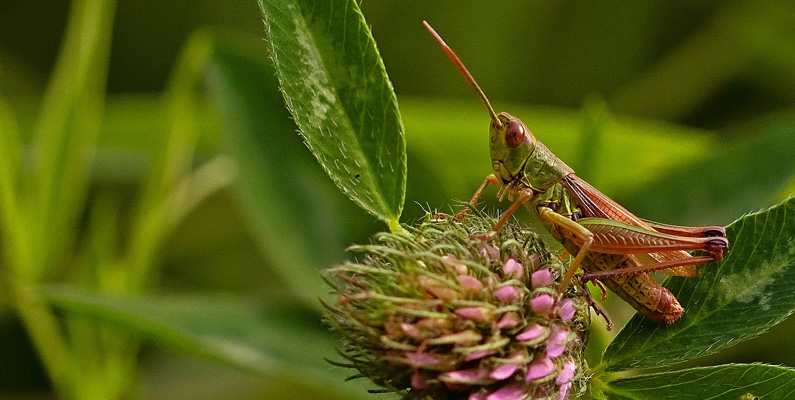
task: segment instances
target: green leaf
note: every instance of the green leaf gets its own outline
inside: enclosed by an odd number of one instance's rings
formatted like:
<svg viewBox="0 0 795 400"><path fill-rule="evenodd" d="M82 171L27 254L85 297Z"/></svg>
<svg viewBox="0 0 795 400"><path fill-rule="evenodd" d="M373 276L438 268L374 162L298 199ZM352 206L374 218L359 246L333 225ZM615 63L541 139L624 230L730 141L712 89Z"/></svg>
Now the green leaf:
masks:
<svg viewBox="0 0 795 400"><path fill-rule="evenodd" d="M670 174L633 191L633 196L616 196L622 204L637 214L646 218L672 223L697 224L726 224L734 216L771 205L780 200L777 196L780 191L795 175L795 141L791 140L795 132L795 113L790 111L769 117L722 132L722 137L743 137L716 148L710 156L696 163L688 165Z"/></svg>
<svg viewBox="0 0 795 400"><path fill-rule="evenodd" d="M319 307L318 296L329 291L319 274L320 270L342 261L345 247L370 235L376 228L370 221L362 221L363 217L371 219L343 196L326 176L295 134L295 126L283 104L273 70L264 56L264 44L256 39L251 41L218 39L208 68L207 81L210 96L219 111L223 133L224 151L236 162L238 178L237 187L244 215L262 252L282 280L308 305Z"/></svg>
<svg viewBox="0 0 795 400"><path fill-rule="evenodd" d="M727 227L727 236L730 242L730 250L721 263L703 266L701 278L670 278L665 284L679 300L685 310L683 316L670 326L660 326L637 315L625 325L605 352L602 366L612 370L664 366L716 352L720 349L760 335L795 311L795 291L791 288L795 278L795 199L791 199L771 209L744 217Z"/></svg>
<svg viewBox="0 0 795 400"><path fill-rule="evenodd" d="M274 378L291 382L299 387L321 390L331 398L344 399L367 399L366 392L359 385L344 384L344 379L353 374L354 370L332 367L323 358L340 359L334 352L336 342L325 326L321 325L319 315L302 308L289 305L276 305L225 296L179 296L159 297L106 296L71 287L50 287L45 289L45 297L55 306L68 311L73 315L80 315L116 325L154 340L161 345L177 349L187 353L219 361Z"/></svg>
<svg viewBox="0 0 795 400"><path fill-rule="evenodd" d="M640 400L669 399L728 399L739 400L766 399L795 399L795 370L783 367L758 364L732 364L710 367L688 369L640 376L605 383L604 392L611 399L636 399Z"/></svg>
<svg viewBox="0 0 795 400"><path fill-rule="evenodd" d="M352 0L259 0L265 24L272 56L285 100L308 146L325 170L343 192L371 214L395 227L402 210L405 195L406 173L405 140L396 98L382 61L356 1Z"/></svg>

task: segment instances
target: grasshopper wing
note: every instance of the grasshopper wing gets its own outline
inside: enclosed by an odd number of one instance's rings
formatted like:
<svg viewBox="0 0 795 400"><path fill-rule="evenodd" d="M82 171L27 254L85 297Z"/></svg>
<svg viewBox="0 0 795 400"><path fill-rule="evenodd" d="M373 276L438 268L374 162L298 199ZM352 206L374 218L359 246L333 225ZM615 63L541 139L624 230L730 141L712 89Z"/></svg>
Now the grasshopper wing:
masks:
<svg viewBox="0 0 795 400"><path fill-rule="evenodd" d="M633 214L620 205L574 174L571 174L563 178L563 183L573 194L580 206L581 211L584 217L596 217L610 219L652 231L657 231L649 223ZM677 250L635 255L639 262L643 264L666 263L673 263L678 260L684 261L694 256L685 251ZM699 276L699 266L687 265L665 269L659 272L669 275L688 277Z"/></svg>

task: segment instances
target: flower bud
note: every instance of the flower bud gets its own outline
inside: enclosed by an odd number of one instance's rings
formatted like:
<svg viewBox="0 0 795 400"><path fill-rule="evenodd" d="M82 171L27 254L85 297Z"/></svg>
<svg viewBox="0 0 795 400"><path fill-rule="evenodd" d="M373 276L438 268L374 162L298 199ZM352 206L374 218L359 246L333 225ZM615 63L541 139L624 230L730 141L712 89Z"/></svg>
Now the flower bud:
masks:
<svg viewBox="0 0 795 400"><path fill-rule="evenodd" d="M524 271L522 265L513 258L509 258L503 265L502 270L506 277L507 276L514 277L518 278L522 276Z"/></svg>
<svg viewBox="0 0 795 400"><path fill-rule="evenodd" d="M511 285L501 287L494 292L495 297L502 303L510 303L515 301L519 299L522 294L518 287Z"/></svg>
<svg viewBox="0 0 795 400"><path fill-rule="evenodd" d="M552 275L550 269L544 268L535 272L531 275L532 287L533 289L537 289L537 288L549 286L554 283L554 279Z"/></svg>
<svg viewBox="0 0 795 400"><path fill-rule="evenodd" d="M516 312L511 311L504 313L496 325L498 329L508 329L508 330L516 328L520 323L520 316Z"/></svg>
<svg viewBox="0 0 795 400"><path fill-rule="evenodd" d="M483 283L475 277L470 275L459 275L458 280L460 284L463 289L475 292L481 291L483 287Z"/></svg>
<svg viewBox="0 0 795 400"><path fill-rule="evenodd" d="M568 330L557 325L553 325L550 335L547 342L547 357L552 358L560 357L559 356L564 353L568 340Z"/></svg>
<svg viewBox="0 0 795 400"><path fill-rule="evenodd" d="M543 380L551 376L555 371L556 367L554 363L547 357L543 357L529 365L527 374L525 380L529 382L539 380Z"/></svg>
<svg viewBox="0 0 795 400"><path fill-rule="evenodd" d="M516 335L515 339L524 342L535 341L539 339L544 340L549 334L549 329L543 326L536 323L533 323L527 327L527 328L517 335Z"/></svg>
<svg viewBox="0 0 795 400"><path fill-rule="evenodd" d="M559 309L559 313L560 317L563 322L568 322L574 317L576 312L574 302L572 299L568 298L564 299L560 302Z"/></svg>
<svg viewBox="0 0 795 400"><path fill-rule="evenodd" d="M545 293L536 297L531 300L531 307L535 314L540 315L546 315L550 314L553 308L554 304L554 298L550 295Z"/></svg>

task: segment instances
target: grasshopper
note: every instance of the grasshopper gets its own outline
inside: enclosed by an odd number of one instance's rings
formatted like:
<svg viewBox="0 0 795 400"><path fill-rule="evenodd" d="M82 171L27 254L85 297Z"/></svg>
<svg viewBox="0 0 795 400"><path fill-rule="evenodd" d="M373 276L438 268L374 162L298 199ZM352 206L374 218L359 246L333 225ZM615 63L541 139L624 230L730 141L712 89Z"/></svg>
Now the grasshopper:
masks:
<svg viewBox="0 0 795 400"><path fill-rule="evenodd" d="M484 240L491 240L522 204L532 209L552 235L575 259L561 280L560 291L564 291L580 267L583 271L580 281L584 288L586 282L602 283L651 321L664 324L674 323L684 310L672 293L660 285L649 275L656 270L669 275L689 277L699 276L699 265L720 260L729 249L723 226L692 227L663 224L641 219L575 175L574 171L537 140L521 120L505 112L496 113L484 93L458 57L429 24L424 21L425 26L477 93L490 114L489 147L493 173L488 176L469 202L473 207L490 184L500 186L497 196L501 201L506 195L513 203L500 217L490 232L482 236ZM592 301L596 314L602 314ZM698 251L697 256L688 252Z"/></svg>

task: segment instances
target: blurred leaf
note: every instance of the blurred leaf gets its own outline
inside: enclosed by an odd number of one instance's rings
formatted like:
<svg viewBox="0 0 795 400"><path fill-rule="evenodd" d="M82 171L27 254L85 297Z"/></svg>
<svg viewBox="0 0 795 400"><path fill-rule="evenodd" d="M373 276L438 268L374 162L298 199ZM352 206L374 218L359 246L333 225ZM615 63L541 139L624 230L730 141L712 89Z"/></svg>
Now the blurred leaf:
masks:
<svg viewBox="0 0 795 400"><path fill-rule="evenodd" d="M89 167L101 123L113 20L116 3L112 0L100 1L79 0L72 2L64 37L48 87L42 100L33 138L14 143L13 132L1 132L10 136L2 142L14 147L0 151L0 156L11 157L10 162L25 160L27 164L3 169L0 184L2 207L8 206L13 216L0 216L3 227L3 265L8 269L12 304L29 335L56 394L61 397L80 397L80 389L91 386L94 380L103 380L104 389L115 390L114 383L106 379L108 375L128 376L116 368L103 369L102 373L85 374L73 366L92 354L72 352L68 345L63 327L55 314L25 288L43 279L61 275L64 264L72 266L73 244L77 241L79 217L84 213L89 186ZM15 159L14 153L29 150L31 154ZM16 183L25 188L13 193ZM21 143L26 143L30 149L21 149Z"/></svg>
<svg viewBox="0 0 795 400"><path fill-rule="evenodd" d="M270 260L280 276L306 304L318 306L317 297L328 291L319 274L321 269L340 262L344 257L344 247L371 234L374 229L367 216L345 198L326 176L302 144L278 91L273 69L265 59L262 41L218 40L208 70L207 80L210 95L220 113L225 149L237 165L239 192L246 218L266 258Z"/></svg>
<svg viewBox="0 0 795 400"><path fill-rule="evenodd" d="M31 219L40 225L33 236L35 242L33 252L45 255L36 259L41 265L27 266L33 271L23 271L35 278L46 273L48 257L58 257L73 237L74 225L82 212L89 185L87 172L101 123L114 13L116 1L84 1L72 2L67 30L47 89L43 99L32 145L35 150L35 218Z"/></svg>
<svg viewBox="0 0 795 400"><path fill-rule="evenodd" d="M330 398L347 399L368 399L361 387L342 382L353 371L330 366L322 357L339 358L334 352L336 342L326 327L321 324L319 315L300 307L259 303L238 298L220 296L146 297L115 297L96 294L73 287L47 287L44 295L52 304L71 313L111 323L153 339L159 344L178 349L187 353L220 361L234 366L291 382L295 385L323 390Z"/></svg>
<svg viewBox="0 0 795 400"><path fill-rule="evenodd" d="M143 179L154 158L163 156L154 154L164 152L165 148L163 142L170 123L173 130L173 119L167 120L169 108L164 106L164 98L158 94L116 94L108 97L103 118L102 131L98 139L97 150L92 166L92 182L96 182L117 184L123 182L137 183ZM192 99L194 108L187 111L185 118L192 118L191 127L199 132L194 153L195 159L204 160L218 154L220 138L217 118L212 104L205 98L201 98L197 105L196 99Z"/></svg>
<svg viewBox="0 0 795 400"><path fill-rule="evenodd" d="M19 174L21 164L22 148L16 119L4 98L0 97L0 233L3 238L3 252L13 254L13 247L9 242L16 239L15 232L19 231L22 220L17 209L20 196L18 189L20 178Z"/></svg>
<svg viewBox="0 0 795 400"><path fill-rule="evenodd" d="M0 86L3 90L3 95L8 96L28 95L41 92L44 83L28 63L21 58L20 55L10 51L6 48L0 48L0 60L2 60L2 64L0 64Z"/></svg>
<svg viewBox="0 0 795 400"><path fill-rule="evenodd" d="M721 263L704 266L701 278L670 278L666 285L679 300L685 309L683 316L671 326L660 326L637 315L628 322L606 350L603 359L604 366L611 370L664 366L716 352L720 349L760 335L795 311L795 293L792 289L792 283L795 279L795 198L768 210L741 218L726 229L731 248Z"/></svg>
<svg viewBox="0 0 795 400"><path fill-rule="evenodd" d="M291 1L259 0L277 73L286 102L309 148L340 189L367 211L396 228L405 197L406 173L405 139L395 96L372 37L355 0L297 0Z"/></svg>
<svg viewBox="0 0 795 400"><path fill-rule="evenodd" d="M783 367L758 364L732 364L710 367L688 369L640 376L608 382L605 386L605 393L612 399L641 399L645 400L664 399L730 399L739 400L766 399L792 399L795 395L795 370Z"/></svg>
<svg viewBox="0 0 795 400"><path fill-rule="evenodd" d="M468 199L491 170L488 147L488 114L473 95L470 101L401 97L401 108L404 118L410 155L423 159L436 176L429 184L439 181L450 197L439 201ZM627 192L660 179L684 163L694 163L707 157L715 147L714 136L705 131L663 122L611 115L601 128L600 151L590 155L589 163L599 166L596 174L592 169L576 170L577 174L610 196L618 192ZM532 106L514 103L497 105L499 111L506 111L522 119L535 136L567 163L582 158L581 146L589 139L584 137L592 122L590 114L568 109ZM426 177L414 175L409 183L414 185ZM408 200L426 202L425 198L410 198ZM418 190L419 195L424 195L424 191Z"/></svg>
<svg viewBox="0 0 795 400"><path fill-rule="evenodd" d="M168 127L165 133L159 136L149 158L149 164L138 194L135 215L127 231L129 236L126 245L128 267L130 271L128 279L135 288L150 281L163 241L198 202L214 191L229 183L233 174L221 167L203 169L201 173L191 171L195 145L198 135L199 96L196 90L202 81L202 75L212 50L212 36L200 30L190 37L178 57L164 97ZM206 182L207 188L201 188Z"/></svg>
<svg viewBox="0 0 795 400"><path fill-rule="evenodd" d="M670 52L637 76L634 81L617 91L609 103L616 109L624 113L670 120L683 118L716 93L721 88L742 72L753 59L744 39L747 33L738 28L740 21L747 18L748 12L742 8L758 8L758 5L739 4L739 7L726 7L716 11L713 17Z"/></svg>
<svg viewBox="0 0 795 400"><path fill-rule="evenodd" d="M604 152L603 139L606 128L611 117L608 107L603 98L593 95L586 98L581 112L582 126L582 138L579 147L579 155L568 164L576 170L584 171L591 176L599 176L598 171L601 165L596 162L600 153Z"/></svg>
<svg viewBox="0 0 795 400"><path fill-rule="evenodd" d="M768 206L777 200L776 196L784 185L795 175L795 124L795 112L789 111L738 127L723 133L722 137L744 137L717 148L713 151L711 156L677 171L634 191L635 195L621 199L622 203L638 215L671 223L704 224L724 224L729 222L728 218Z"/></svg>

